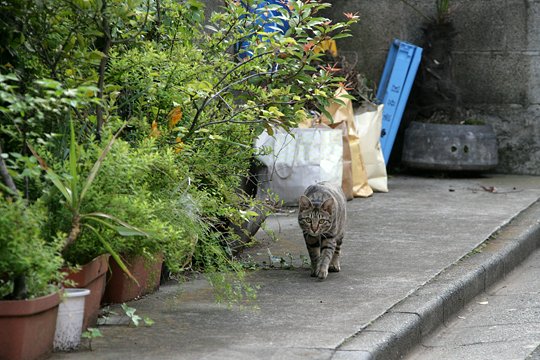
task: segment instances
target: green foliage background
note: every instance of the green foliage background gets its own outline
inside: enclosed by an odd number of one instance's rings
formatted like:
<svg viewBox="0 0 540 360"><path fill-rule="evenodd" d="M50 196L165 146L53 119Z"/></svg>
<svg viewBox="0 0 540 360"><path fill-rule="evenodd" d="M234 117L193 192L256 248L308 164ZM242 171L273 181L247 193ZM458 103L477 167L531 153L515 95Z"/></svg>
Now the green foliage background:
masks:
<svg viewBox="0 0 540 360"><path fill-rule="evenodd" d="M289 22L290 28L286 34L262 32L255 1L223 1L223 6L209 18L204 18L204 2L196 0L5 0L0 15L0 40L0 134L1 154L22 195L31 203L41 198L49 213L44 235L51 243L58 233L68 234L73 223L60 194L44 177L27 144L35 148L47 164L69 181L69 123L74 122L78 144L77 165L81 181L88 175L106 140L126 122L127 126L106 158L83 204L84 212L105 212L148 232L149 237L123 236L104 226L98 227L101 234L109 239L116 252L151 256L162 250L169 269L176 274L189 269L208 271L241 270L226 245L231 233L226 229L232 224L242 224L246 219L246 209L255 202L240 190L241 180L247 176L254 153L252 146L255 138L265 129L271 133L275 127L291 128L305 118L308 110L324 111L341 79L334 76L330 67L320 62L323 54L313 51L322 40L347 36L347 28L357 20L354 16L341 23L333 23L317 14L330 4L306 1L290 1L287 9L276 5L269 6L263 11L280 11L279 21ZM105 251L93 234L83 230L78 240L62 254L68 262L82 263ZM242 42L249 43L250 56L241 60L234 49ZM1 186L5 198L10 192Z"/></svg>

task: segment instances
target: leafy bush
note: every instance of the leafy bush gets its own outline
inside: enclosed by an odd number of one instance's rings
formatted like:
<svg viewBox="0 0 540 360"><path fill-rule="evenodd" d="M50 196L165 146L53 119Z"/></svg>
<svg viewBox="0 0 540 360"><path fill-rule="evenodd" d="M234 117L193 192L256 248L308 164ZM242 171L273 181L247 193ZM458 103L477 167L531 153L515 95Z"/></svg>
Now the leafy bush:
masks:
<svg viewBox="0 0 540 360"><path fill-rule="evenodd" d="M25 287L22 291L24 298L33 298L49 294L59 289L58 284L61 276L60 269L63 262L60 252L60 241L46 242L41 235L41 229L45 221L46 215L43 207L38 204L26 205L21 201L4 199L0 197L0 246L0 299L17 297L14 285L16 277L24 277L24 283Z"/></svg>
<svg viewBox="0 0 540 360"><path fill-rule="evenodd" d="M180 168L175 163L175 157L172 149L158 150L154 145L154 141L150 139L143 142L136 149L123 140L116 141L105 158L96 177L87 192L79 210L80 214L94 214L105 211L116 219L126 219L130 226L144 231L149 236L142 236L138 233L131 237L128 230L93 222L92 227L100 232L98 237L95 232L83 227L78 239L69 245L64 255L67 261L74 263L84 263L96 256L109 250L103 243L99 237L105 238L112 249L117 253L128 255L142 255L151 256L163 250L167 262L172 269L179 270L179 266L186 263L202 230L202 224L198 223L197 207L181 183L187 185ZM63 204L62 194L55 188L50 188L45 197L50 213L48 228L50 237L57 231L70 232L72 225L72 214ZM95 143L87 149L81 148L78 163L79 179L84 180L101 153L101 148ZM68 172L69 162L65 161L62 165L58 165L57 173Z"/></svg>
<svg viewBox="0 0 540 360"><path fill-rule="evenodd" d="M7 125L0 138L12 170L24 175L16 179L21 184L33 183L25 197L36 200L44 190L50 217L48 238L53 238L58 229L69 235L73 227L64 197L56 190L48 188L35 173L36 163L30 156L27 144L40 147L39 152L67 183L73 180L68 159L76 150L81 181L89 174L100 153L102 139L126 124L125 130L108 155L82 206L81 213L104 211L148 232L148 237L121 236L109 226L93 225L100 233L113 240L115 251L148 254L163 250L168 267L175 272L190 268L212 272L229 269L240 271L227 245L236 234L230 226L240 226L252 215L247 211L254 201L240 191L242 179L248 175L253 155L252 142L265 129L271 133L275 127L291 128L306 117L310 109L324 112L342 78L336 77L332 65L323 63L323 54L316 49L325 40L347 36L347 28L356 21L355 15L335 24L318 14L330 4L290 0L287 7L273 5L258 10L256 1L224 1L222 8L208 19L204 18L204 2L196 0L164 0L54 1L8 0L0 18L0 31L10 35L0 39L0 69L1 121ZM103 251L103 244L87 228L65 254L70 261L82 262ZM285 33L264 30L260 15L267 11L276 11L281 14L274 20L290 25ZM70 148L69 123L73 123L80 148ZM236 287L224 287L226 293L237 293Z"/></svg>

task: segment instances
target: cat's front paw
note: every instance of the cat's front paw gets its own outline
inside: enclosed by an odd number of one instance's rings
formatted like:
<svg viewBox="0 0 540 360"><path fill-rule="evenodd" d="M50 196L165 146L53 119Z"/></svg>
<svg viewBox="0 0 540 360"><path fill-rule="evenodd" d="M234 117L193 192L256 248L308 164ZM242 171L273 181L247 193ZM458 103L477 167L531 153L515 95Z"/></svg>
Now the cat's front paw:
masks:
<svg viewBox="0 0 540 360"><path fill-rule="evenodd" d="M317 272L317 277L321 280L327 279L326 278L328 274L328 270L326 269L319 269Z"/></svg>
<svg viewBox="0 0 540 360"><path fill-rule="evenodd" d="M329 272L339 272L340 270L340 265L338 264L331 264L329 267Z"/></svg>

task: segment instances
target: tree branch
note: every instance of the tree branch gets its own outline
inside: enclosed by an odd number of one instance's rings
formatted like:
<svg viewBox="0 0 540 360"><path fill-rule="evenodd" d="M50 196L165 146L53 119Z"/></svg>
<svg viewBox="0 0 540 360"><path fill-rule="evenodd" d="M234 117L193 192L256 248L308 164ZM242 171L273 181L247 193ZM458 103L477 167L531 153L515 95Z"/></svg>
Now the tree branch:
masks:
<svg viewBox="0 0 540 360"><path fill-rule="evenodd" d="M101 102L103 100L104 90L105 73L106 67L108 60L108 54L110 49L112 45L112 41L108 17L106 15L107 4L107 0L103 0L101 10L101 25L105 38L105 43L102 51L104 55L101 59L99 69L98 88L98 92L97 96L100 101L100 103L96 105L96 137L99 142L101 139L101 130L103 123L103 105Z"/></svg>
<svg viewBox="0 0 540 360"><path fill-rule="evenodd" d="M204 126L208 126L226 123L241 124L255 124L262 123L266 121L277 124L280 122L273 120L266 120L260 119L262 120L244 121L234 121L233 119L242 113L251 110L261 108L272 105L293 105L297 103L297 101L290 101L288 102L272 102L244 108L243 109L232 114L229 118L205 123L197 127L195 130L198 130Z"/></svg>
<svg viewBox="0 0 540 360"><path fill-rule="evenodd" d="M13 196L17 198L19 197L19 195L15 184L11 176L8 171L7 167L2 156L3 152L2 151L1 144L0 146L0 173L7 188L11 191Z"/></svg>
<svg viewBox="0 0 540 360"><path fill-rule="evenodd" d="M230 25L228 29L224 35L217 43L212 45L212 49L216 48L218 46L226 39L233 29L237 24L239 19L237 17L234 22Z"/></svg>
<svg viewBox="0 0 540 360"><path fill-rule="evenodd" d="M197 127L198 121L201 114L205 107L213 100L218 97L224 92L228 90L232 87L243 82L253 78L267 75L271 75L275 73L275 71L269 71L271 72L266 72L253 74L249 75L230 84L226 86L213 95L211 96L207 96L201 105L198 109L193 119L190 127L185 137L185 138L189 138L193 133Z"/></svg>
<svg viewBox="0 0 540 360"><path fill-rule="evenodd" d="M240 68L246 65L252 61L263 56L272 54L275 52L271 51L267 51L269 52L262 53L255 56L251 57L247 60L240 63L227 72L216 84L213 88L216 88L231 74Z"/></svg>

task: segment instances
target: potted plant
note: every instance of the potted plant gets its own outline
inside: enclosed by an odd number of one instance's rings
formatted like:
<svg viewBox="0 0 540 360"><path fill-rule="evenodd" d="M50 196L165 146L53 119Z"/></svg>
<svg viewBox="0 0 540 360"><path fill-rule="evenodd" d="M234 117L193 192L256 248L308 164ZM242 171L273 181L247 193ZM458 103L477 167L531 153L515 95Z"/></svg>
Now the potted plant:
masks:
<svg viewBox="0 0 540 360"><path fill-rule="evenodd" d="M155 140L150 138L141 141L135 146L115 136L116 140L106 147L106 154L96 143L83 147L69 151L77 155L76 166L71 166L68 160L54 170L49 169L41 158L43 168L48 168L49 177L57 183L63 179L84 178L83 174L89 174L87 179L91 179L92 185L59 184L46 193L47 202L52 208L48 229L58 229L72 234L74 209L79 216L81 228L74 241L68 243L63 253L64 259L70 264L83 264L106 252L111 253L110 269L103 301L116 303L127 301L155 290L159 287L162 264L166 256L169 261L169 267L177 272L188 262L182 257L190 258L200 227L198 223L197 205L185 190L179 191L185 178L177 162L177 157L173 150L157 150ZM61 204L66 198L61 186L87 190L78 192L79 200L77 209ZM99 262L95 261L95 271L99 272ZM71 173L69 177L61 176L61 172ZM93 171L99 162L99 173ZM107 209L107 214L102 213L101 209Z"/></svg>
<svg viewBox="0 0 540 360"><path fill-rule="evenodd" d="M164 260L168 261L168 268L177 271L185 264L184 255L190 253L196 239L191 237L189 228L196 229L198 224L188 224L199 217L196 213L189 217L190 208L196 212L196 207L183 187L185 181L177 163L173 150L157 150L154 139L146 139L139 142L136 147L122 140L117 141L103 165L100 176L96 180L95 187L90 191L91 199L87 204L89 211L93 208L106 208L109 213L123 219L127 219L131 224L144 229L148 236L135 238L128 233L119 234L110 229L103 229L113 249L119 254L137 282L135 282L120 269L116 261L110 261L110 269L103 301L109 303L121 303L138 297L158 289L160 282L161 271ZM68 251L72 254L85 249L76 245ZM93 234L85 234L81 240L92 243L93 239L85 236Z"/></svg>
<svg viewBox="0 0 540 360"><path fill-rule="evenodd" d="M39 202L30 204L21 199L3 161L0 147L0 172L6 186L0 186L0 353L1 359L33 359L42 358L52 351L60 296L59 293L62 274L60 270L62 263L59 241L46 242L42 236L41 229L45 221L46 215L45 209Z"/></svg>
<svg viewBox="0 0 540 360"><path fill-rule="evenodd" d="M67 161L57 166L63 173L57 174L29 144L30 149L54 186L44 198L49 206L51 214L48 225L51 234L61 230L66 233L62 246L62 253L66 264L75 265L84 264L80 271L68 269L68 286L72 283L77 287L90 287L91 292L85 307L84 328L95 323L104 291L106 271L108 267L108 256L112 256L118 269L126 274L137 287L139 282L129 269L127 264L121 259L122 246L118 246L114 240L114 236L125 237L149 237L149 234L111 214L102 212L106 205L98 201L102 199L114 199L116 195L102 191L106 184L98 185L96 190L95 182L106 159L123 127L113 136L103 149L96 145L88 152L78 145L75 139L74 126L71 122L69 156Z"/></svg>
<svg viewBox="0 0 540 360"><path fill-rule="evenodd" d="M491 126L466 116L458 87L454 80L452 54L455 37L457 33L451 18L453 9L449 0L436 0L436 17L427 17L415 8L427 21L423 29L424 34L422 60L412 93L411 103L415 121L410 122L405 132L402 156L402 162L409 167L423 169L449 171L483 171L493 169L498 163L498 153L496 136ZM401 0L408 5L413 6L406 1Z"/></svg>
<svg viewBox="0 0 540 360"><path fill-rule="evenodd" d="M160 197L150 192L151 183L147 180L152 171L151 162L159 160L154 158L151 149L142 144L136 149L123 140L117 140L111 148L101 164L99 175L94 178L92 187L88 189L87 198L81 208L81 213L94 214L101 209L107 209L107 223L98 221L90 231L82 231L77 240L67 247L64 256L68 262L87 261L103 252L108 252L113 255L110 261L103 301L107 303L121 303L158 289L163 259L163 249L167 248L169 239L171 239L171 225L156 216L156 209L160 202L155 200ZM83 157L94 158L99 150L99 146L91 146ZM113 220L115 226L109 226ZM85 158L80 161L85 164Z"/></svg>

